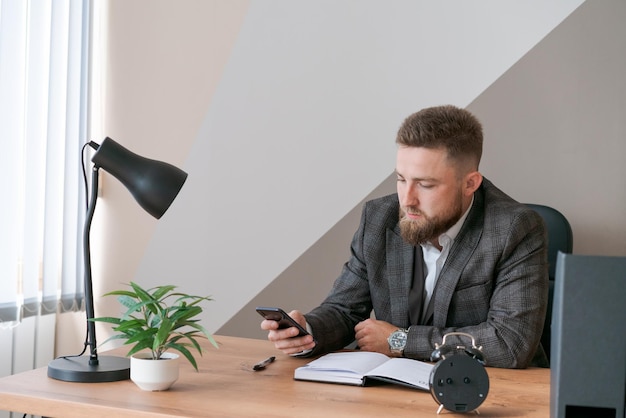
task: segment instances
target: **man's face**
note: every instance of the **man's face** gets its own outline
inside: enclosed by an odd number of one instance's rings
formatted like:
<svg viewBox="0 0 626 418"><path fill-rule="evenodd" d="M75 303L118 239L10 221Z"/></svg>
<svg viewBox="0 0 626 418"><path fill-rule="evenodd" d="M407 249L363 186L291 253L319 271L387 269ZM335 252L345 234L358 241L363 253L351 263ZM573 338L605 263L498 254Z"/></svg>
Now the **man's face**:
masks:
<svg viewBox="0 0 626 418"><path fill-rule="evenodd" d="M400 206L400 225L402 237L413 246L430 241L438 245L437 238L455 224L460 218L469 205L468 200L464 199L463 182L458 176L455 168L446 157L446 151L442 149L430 149L419 147L400 146L398 149L396 170L397 178L397 189Z"/></svg>

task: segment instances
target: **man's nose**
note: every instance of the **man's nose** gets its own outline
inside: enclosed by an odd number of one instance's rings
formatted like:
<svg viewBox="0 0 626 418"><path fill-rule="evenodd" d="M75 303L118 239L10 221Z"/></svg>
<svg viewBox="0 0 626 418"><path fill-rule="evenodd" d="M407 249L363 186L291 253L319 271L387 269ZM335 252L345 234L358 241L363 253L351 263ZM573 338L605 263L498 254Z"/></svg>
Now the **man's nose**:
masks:
<svg viewBox="0 0 626 418"><path fill-rule="evenodd" d="M410 187L407 187L404 194L401 204L406 207L407 206L417 206L419 203L419 197L417 192L414 188Z"/></svg>

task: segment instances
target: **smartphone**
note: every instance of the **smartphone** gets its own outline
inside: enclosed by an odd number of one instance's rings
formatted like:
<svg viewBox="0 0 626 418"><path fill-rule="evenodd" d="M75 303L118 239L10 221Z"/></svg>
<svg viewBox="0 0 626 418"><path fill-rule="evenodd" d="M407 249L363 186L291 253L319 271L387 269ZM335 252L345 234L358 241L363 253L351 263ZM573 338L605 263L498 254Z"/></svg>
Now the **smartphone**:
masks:
<svg viewBox="0 0 626 418"><path fill-rule="evenodd" d="M273 320L279 322L279 329L282 329L292 327L296 327L299 331L298 337L310 334L298 323L284 311L280 308L274 307L256 307L256 311L267 320Z"/></svg>

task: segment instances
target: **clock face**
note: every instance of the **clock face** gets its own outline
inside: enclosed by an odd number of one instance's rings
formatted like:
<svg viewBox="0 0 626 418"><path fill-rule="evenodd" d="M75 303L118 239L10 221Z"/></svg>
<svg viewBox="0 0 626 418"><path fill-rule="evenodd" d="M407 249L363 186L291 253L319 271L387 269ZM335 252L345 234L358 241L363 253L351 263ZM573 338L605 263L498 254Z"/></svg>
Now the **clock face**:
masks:
<svg viewBox="0 0 626 418"><path fill-rule="evenodd" d="M480 362L465 354L456 354L447 357L437 363L430 373L430 385L431 393L437 402L448 410L456 412L470 412L478 408L486 398L489 390L489 379L484 367Z"/></svg>

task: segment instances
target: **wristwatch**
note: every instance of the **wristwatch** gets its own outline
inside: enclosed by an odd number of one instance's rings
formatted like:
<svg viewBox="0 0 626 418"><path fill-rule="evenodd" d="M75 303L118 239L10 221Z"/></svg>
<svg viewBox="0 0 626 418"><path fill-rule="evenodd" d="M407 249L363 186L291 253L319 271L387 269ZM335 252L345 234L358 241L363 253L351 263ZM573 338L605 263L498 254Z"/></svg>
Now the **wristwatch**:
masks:
<svg viewBox="0 0 626 418"><path fill-rule="evenodd" d="M391 333L388 339L389 348L392 354L402 355L406 345L407 341L408 333L408 329L399 328L395 332Z"/></svg>

